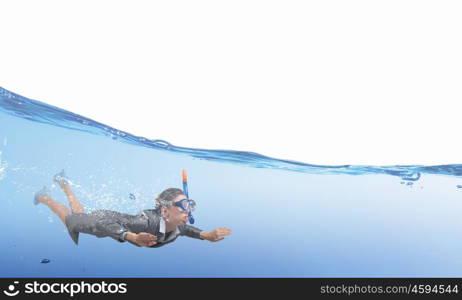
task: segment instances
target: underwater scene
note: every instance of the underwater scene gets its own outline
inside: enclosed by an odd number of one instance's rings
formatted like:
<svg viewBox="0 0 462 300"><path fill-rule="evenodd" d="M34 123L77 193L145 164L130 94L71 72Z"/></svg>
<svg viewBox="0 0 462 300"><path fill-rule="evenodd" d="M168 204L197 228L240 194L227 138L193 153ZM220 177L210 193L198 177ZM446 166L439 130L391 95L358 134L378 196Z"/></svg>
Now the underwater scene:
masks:
<svg viewBox="0 0 462 300"><path fill-rule="evenodd" d="M188 148L170 144L160 128L151 135L162 139L152 139L138 136L39 101L30 99L0 88L0 212L1 238L0 277L460 277L462 273L462 164L432 166L418 165L375 166L365 165L326 166L269 157L262 154L231 149L212 150ZM207 231L222 227L232 228L232 233L217 243L181 236L173 243L157 248L137 247L129 243L121 243L109 237L103 238L81 233L78 246L73 242L61 220L45 204L34 205L34 194L46 186L55 201L68 205L66 196L53 180L54 175L64 170L75 194L87 212L106 209L134 215L143 210L154 208L156 195L170 187L182 188L182 169L187 170L189 195L197 204L194 226ZM305 134L304 144L309 142L309 133Z"/></svg>

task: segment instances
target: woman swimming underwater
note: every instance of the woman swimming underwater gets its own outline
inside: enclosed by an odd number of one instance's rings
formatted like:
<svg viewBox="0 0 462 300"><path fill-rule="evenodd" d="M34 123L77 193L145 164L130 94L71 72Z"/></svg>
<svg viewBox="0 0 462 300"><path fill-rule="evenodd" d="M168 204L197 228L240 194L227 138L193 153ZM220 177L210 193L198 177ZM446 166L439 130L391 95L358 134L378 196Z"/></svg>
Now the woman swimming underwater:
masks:
<svg viewBox="0 0 462 300"><path fill-rule="evenodd" d="M64 170L54 176L54 181L59 185L69 199L70 209L53 199L46 187L36 193L34 199L34 204L42 203L47 206L60 218L67 228L72 239L77 245L80 232L94 235L100 238L105 237L111 237L120 242L127 241L137 246L154 247L161 247L176 240L179 235L214 242L223 240L225 236L231 234L231 230L227 228L218 228L208 232L187 224L188 221L194 223L191 213L195 208L195 201L187 198L187 184L184 170L183 179L184 191L177 188L168 188L157 196L155 209L144 210L137 215L131 215L109 210L99 210L88 213L84 213L84 208L75 196L70 186L70 181L65 177Z"/></svg>

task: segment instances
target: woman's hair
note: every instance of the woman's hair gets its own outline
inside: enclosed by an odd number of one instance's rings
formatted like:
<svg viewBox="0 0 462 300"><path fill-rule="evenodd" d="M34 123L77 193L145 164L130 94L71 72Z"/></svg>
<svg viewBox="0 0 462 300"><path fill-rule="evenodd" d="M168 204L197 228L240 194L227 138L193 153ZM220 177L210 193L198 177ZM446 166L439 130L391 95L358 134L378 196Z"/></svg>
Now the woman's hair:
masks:
<svg viewBox="0 0 462 300"><path fill-rule="evenodd" d="M158 209L163 206L167 207L172 206L172 202L174 198L175 198L179 195L184 195L184 194L183 190L176 188L168 188L159 194L156 199L156 209Z"/></svg>

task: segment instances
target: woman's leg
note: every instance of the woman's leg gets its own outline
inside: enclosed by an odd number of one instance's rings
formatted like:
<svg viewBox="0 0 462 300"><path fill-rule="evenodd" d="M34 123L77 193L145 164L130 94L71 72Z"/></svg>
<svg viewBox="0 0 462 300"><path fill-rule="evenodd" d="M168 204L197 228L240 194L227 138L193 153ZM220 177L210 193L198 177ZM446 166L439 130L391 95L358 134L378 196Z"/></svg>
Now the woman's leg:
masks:
<svg viewBox="0 0 462 300"><path fill-rule="evenodd" d="M84 208L75 196L72 190L69 185L64 184L60 184L60 186L66 195L68 199L71 209L72 213L82 213L84 212Z"/></svg>
<svg viewBox="0 0 462 300"><path fill-rule="evenodd" d="M75 214L76 213L82 213L84 212L84 208L75 196L73 192L70 187L70 182L67 178L63 169L62 171L54 176L54 182L58 184L67 196L71 208L71 212Z"/></svg>
<svg viewBox="0 0 462 300"><path fill-rule="evenodd" d="M64 205L56 201L49 196L47 195L41 195L36 197L36 200L41 203L47 206L61 219L64 224L65 225L66 225L65 221L65 217L70 213L69 209Z"/></svg>

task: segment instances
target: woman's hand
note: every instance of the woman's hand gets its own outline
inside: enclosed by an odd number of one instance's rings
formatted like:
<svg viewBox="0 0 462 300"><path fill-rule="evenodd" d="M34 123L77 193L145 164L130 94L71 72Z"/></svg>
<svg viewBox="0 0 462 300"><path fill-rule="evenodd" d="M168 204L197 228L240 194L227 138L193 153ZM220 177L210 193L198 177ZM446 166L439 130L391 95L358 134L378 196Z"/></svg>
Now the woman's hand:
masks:
<svg viewBox="0 0 462 300"><path fill-rule="evenodd" d="M155 245L157 240L157 236L144 232L142 232L137 234L133 233L127 233L126 238L128 240L140 246L149 247Z"/></svg>
<svg viewBox="0 0 462 300"><path fill-rule="evenodd" d="M232 233L231 229L225 228L218 228L208 232L203 231L200 233L200 237L207 240L212 242L216 242L224 239L223 235L224 236L228 235Z"/></svg>

